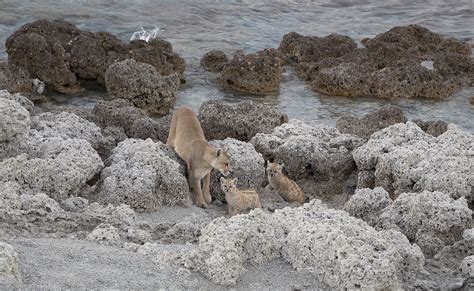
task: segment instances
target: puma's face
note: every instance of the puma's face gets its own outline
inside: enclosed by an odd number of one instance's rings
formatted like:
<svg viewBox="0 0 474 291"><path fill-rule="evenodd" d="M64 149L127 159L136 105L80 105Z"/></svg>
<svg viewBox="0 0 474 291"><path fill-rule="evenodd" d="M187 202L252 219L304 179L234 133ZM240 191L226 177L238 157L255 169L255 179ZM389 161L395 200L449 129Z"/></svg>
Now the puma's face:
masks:
<svg viewBox="0 0 474 291"><path fill-rule="evenodd" d="M235 191L236 189L236 182L237 178L233 178L235 179L221 177L220 180L221 184L221 188L224 193L231 193Z"/></svg>
<svg viewBox="0 0 474 291"><path fill-rule="evenodd" d="M281 174L282 173L283 165L278 165L280 164L268 162L267 171L267 175L272 178L277 176Z"/></svg>
<svg viewBox="0 0 474 291"><path fill-rule="evenodd" d="M211 166L219 171L222 175L227 176L229 175L232 170L230 162L230 159L228 155L224 150L218 149L211 163Z"/></svg>

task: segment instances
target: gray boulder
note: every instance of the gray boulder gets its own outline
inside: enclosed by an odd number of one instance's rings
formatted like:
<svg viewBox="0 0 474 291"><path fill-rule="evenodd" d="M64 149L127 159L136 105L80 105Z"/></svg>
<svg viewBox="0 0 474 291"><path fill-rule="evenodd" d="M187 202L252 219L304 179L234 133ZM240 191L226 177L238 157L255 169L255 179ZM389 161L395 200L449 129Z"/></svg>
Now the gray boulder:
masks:
<svg viewBox="0 0 474 291"><path fill-rule="evenodd" d="M26 97L18 93L14 94L10 94L8 91L4 90L0 90L0 98L8 99L11 100L15 101L28 110L28 111L31 115L33 113L34 103L31 101Z"/></svg>
<svg viewBox="0 0 474 291"><path fill-rule="evenodd" d="M356 166L352 156L352 151L363 144L363 140L353 135L341 134L337 129L320 125L312 126L298 120L290 120L289 122L275 128L271 134L257 134L250 141L254 146L257 152L261 153L265 159L272 159L285 164L284 168L292 179L303 182L303 189L308 196L328 194L332 195L344 193L348 177L355 172Z"/></svg>
<svg viewBox="0 0 474 291"><path fill-rule="evenodd" d="M187 205L190 196L188 183L184 174L184 170L174 158L171 158L175 156L160 142L154 142L150 139L144 140L132 139L128 139L118 144L107 162L107 167L102 171L99 183L97 196L96 198L100 203L118 205L124 203L130 205L132 208L143 211L154 211L163 205Z"/></svg>
<svg viewBox="0 0 474 291"><path fill-rule="evenodd" d="M447 131L437 137L427 134L411 121L404 124L396 124L375 133L371 137L368 142L354 151L353 156L359 170L365 173L370 172L374 173L374 184L383 188L390 194L393 199L403 192L439 191L448 194L455 199L464 196L469 202L472 198L472 188L474 184L474 165L471 160L471 152L474 145L474 137L453 125L449 125ZM364 188L368 186L359 184L358 188Z"/></svg>
<svg viewBox="0 0 474 291"><path fill-rule="evenodd" d="M98 225L92 232L87 235L86 239L92 241L94 241L100 244L109 245L118 245L120 242L120 236L117 229L113 226L109 224L101 223L103 224Z"/></svg>
<svg viewBox="0 0 474 291"><path fill-rule="evenodd" d="M432 257L445 246L448 246L461 239L463 232L471 226L471 219L472 212L469 208L466 201L463 197L455 200L445 193L424 191L420 193L403 193L390 205L384 209L377 224L378 228L398 230L406 235L408 239L418 244L421 248L426 256Z"/></svg>
<svg viewBox="0 0 474 291"><path fill-rule="evenodd" d="M0 242L0 288L11 289L21 288L22 282L22 278L19 267L19 261L18 256L16 252L12 246L4 242Z"/></svg>
<svg viewBox="0 0 474 291"><path fill-rule="evenodd" d="M105 74L105 83L109 95L114 98L119 98L129 100L135 106L143 109L149 113L156 114L160 116L166 115L174 107L177 95L177 92L180 81L178 75L161 76L157 69L151 65L138 62L132 59L128 59L123 61L115 63L109 66Z"/></svg>
<svg viewBox="0 0 474 291"><path fill-rule="evenodd" d="M16 101L10 100L4 98L0 98L0 143L8 142L20 136L22 136L29 131L31 122L29 112L22 106Z"/></svg>
<svg viewBox="0 0 474 291"><path fill-rule="evenodd" d="M201 273L217 284L230 286L236 283L248 264L258 265L279 257L287 261L298 271L312 273L319 280L331 288L400 288L409 273L423 270L424 258L420 249L415 245L411 245L403 235L395 231L377 231L361 220L351 217L344 211L329 209L316 199L302 207L281 209L272 214L259 209L251 211L248 215L239 215L229 219L223 218L216 219L203 229L198 247L187 255L187 266Z"/></svg>
<svg viewBox="0 0 474 291"><path fill-rule="evenodd" d="M336 123L336 128L342 133L351 134L367 139L375 132L394 124L399 123L404 123L408 120L402 110L398 107L390 105L387 105L360 118L351 116L344 116L339 118Z"/></svg>
<svg viewBox="0 0 474 291"><path fill-rule="evenodd" d="M229 155L232 169L232 177L238 178L237 185L238 189L258 189L266 180L264 161L262 155L256 152L252 144L247 143L230 138L221 141L215 140L210 142L211 145L217 148L225 149L228 154ZM220 180L221 175L216 171L211 171L211 181L210 185L211 191L211 195L218 200L225 201L225 195L221 189Z"/></svg>
<svg viewBox="0 0 474 291"><path fill-rule="evenodd" d="M390 198L389 195L383 188L378 187L374 189L363 188L365 189L357 189L354 195L351 196L344 206L344 210L354 217L359 218L367 222L369 225L374 226L379 222L379 217L384 209L388 206L393 202Z"/></svg>
<svg viewBox="0 0 474 291"><path fill-rule="evenodd" d="M202 104L199 111L199 118L204 132L208 140L231 138L247 142L258 133L271 133L274 128L288 121L287 115L278 111L275 107L250 101L245 101L235 105L229 105L220 100L209 100Z"/></svg>

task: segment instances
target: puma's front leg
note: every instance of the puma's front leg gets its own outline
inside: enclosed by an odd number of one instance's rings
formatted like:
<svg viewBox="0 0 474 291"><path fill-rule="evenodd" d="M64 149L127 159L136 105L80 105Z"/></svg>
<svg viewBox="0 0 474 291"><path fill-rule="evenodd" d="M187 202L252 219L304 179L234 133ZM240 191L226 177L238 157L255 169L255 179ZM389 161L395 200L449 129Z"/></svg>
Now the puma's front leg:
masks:
<svg viewBox="0 0 474 291"><path fill-rule="evenodd" d="M212 200L212 198L210 194L210 173L209 173L204 177L203 182L203 193L204 199L207 204L211 204Z"/></svg>
<svg viewBox="0 0 474 291"><path fill-rule="evenodd" d="M191 185L192 191L194 197L194 201L195 205L202 208L206 208L207 206L206 202L204 201L202 192L201 187L201 180L194 175L193 173L193 169L191 167L189 170L188 180L190 185Z"/></svg>

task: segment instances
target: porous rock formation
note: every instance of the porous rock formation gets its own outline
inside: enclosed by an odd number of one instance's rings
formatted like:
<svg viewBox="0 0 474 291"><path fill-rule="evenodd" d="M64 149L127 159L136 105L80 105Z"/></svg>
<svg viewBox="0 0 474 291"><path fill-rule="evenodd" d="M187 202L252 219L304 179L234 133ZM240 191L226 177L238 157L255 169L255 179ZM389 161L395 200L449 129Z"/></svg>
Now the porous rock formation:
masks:
<svg viewBox="0 0 474 291"><path fill-rule="evenodd" d="M22 277L19 268L19 261L18 256L16 252L12 246L4 242L0 242L0 288L11 289L17 288L21 287L22 281Z"/></svg>
<svg viewBox="0 0 474 291"><path fill-rule="evenodd" d="M114 98L119 98L129 100L133 105L146 111L151 114L162 116L168 114L175 104L179 82L179 77L176 73L168 76L161 76L157 69L151 65L138 62L132 59L126 59L126 60L112 64L108 67L105 73L105 83L109 95Z"/></svg>
<svg viewBox="0 0 474 291"><path fill-rule="evenodd" d="M259 209L252 211L247 215L239 215L229 219L221 218L215 220L203 229L198 248L192 251L187 258L187 266L201 273L217 284L234 285L244 271L247 264L259 265L278 257L287 261L297 270L314 274L318 279L332 288L399 288L404 282L412 280L411 273L423 270L424 257L420 249L415 245L411 245L401 233L392 230L378 232L361 220L351 217L344 211L329 209L316 199L302 207L277 210L272 214Z"/></svg>
<svg viewBox="0 0 474 291"><path fill-rule="evenodd" d="M102 172L100 177L97 196L95 199L102 203L107 204L119 205L123 203L130 205L132 208L143 211L154 211L163 205L182 205L189 204L189 187L184 173L184 169L176 160L175 154L168 149L165 145L160 142L154 142L150 139L144 140L132 139L128 139L118 144L107 161L107 165Z"/></svg>
<svg viewBox="0 0 474 291"><path fill-rule="evenodd" d="M227 63L229 61L227 56L223 51L217 50L213 50L208 52L201 58L201 59L200 63L203 68L208 71L216 73L222 71Z"/></svg>
<svg viewBox="0 0 474 291"><path fill-rule="evenodd" d="M305 38L293 33L286 35L279 48L297 61L297 71L300 77L312 82L312 89L328 95L357 96L373 96L381 98L409 98L420 97L432 99L443 99L451 95L461 87L470 84L474 73L474 67L470 57L471 51L470 45L452 38L445 38L419 25L410 25L393 28L371 39L365 39L361 42L366 47L355 49L354 45L335 43L334 50L339 55L331 56L315 53L318 57L312 57L312 52L319 52L311 47L324 46L323 38Z"/></svg>
<svg viewBox="0 0 474 291"><path fill-rule="evenodd" d="M210 100L203 103L200 108L198 117L206 137L209 140L231 138L247 142L258 133L271 133L274 128L288 121L287 115L278 111L276 108L268 105L256 103L252 101L244 101L234 105L227 104L220 100Z"/></svg>
<svg viewBox="0 0 474 291"><path fill-rule="evenodd" d="M348 177L356 171L356 165L352 156L352 151L363 144L363 140L355 136L346 134L341 134L337 129L321 125L311 126L299 120L290 120L289 122L275 128L271 134L263 134L259 133L253 137L250 141L258 152L262 154L265 159L284 163L284 168L287 172L290 178L300 181L305 180L310 186L306 189L303 188L306 194L312 196L341 194L346 191L345 184Z"/></svg>
<svg viewBox="0 0 474 291"><path fill-rule="evenodd" d="M393 202L390 198L388 193L381 187L378 187L374 189L365 188L361 189L357 189L355 192L345 204L343 209L346 211L352 216L359 218L367 222L369 225L374 226L379 222L379 218L385 208Z"/></svg>
<svg viewBox="0 0 474 291"><path fill-rule="evenodd" d="M280 86L282 70L282 64L281 55L275 49L265 49L265 50L255 53L245 55L243 54L236 54L231 60L227 62L224 68L220 73L218 79L219 83L222 87L247 93L258 94L266 94L278 91Z"/></svg>
<svg viewBox="0 0 474 291"><path fill-rule="evenodd" d="M231 138L227 138L224 140L214 140L209 143L216 148L225 149L229 156L232 169L232 177L233 177L238 179L237 184L238 189L255 189L260 187L266 180L264 162L262 155L256 152L252 144L240 141ZM221 174L214 170L211 173L211 195L218 200L225 201L225 195L221 189L220 182Z"/></svg>
<svg viewBox="0 0 474 291"><path fill-rule="evenodd" d="M404 124L399 123L372 134L368 142L354 151L353 156L359 170L359 188L378 186L382 187L394 198L404 192L440 191L447 194L456 199L463 196L470 202L472 198L472 191L474 183L474 164L472 163L471 152L474 145L474 137L451 124L446 132L436 137L426 133L411 121Z"/></svg>
<svg viewBox="0 0 474 291"><path fill-rule="evenodd" d="M133 41L129 44L124 44L115 36L107 32L99 32L95 33L83 31L67 21L59 20L40 20L23 25L6 40L9 67L18 70L18 68L27 74L29 78L37 78L59 92L69 93L81 90L77 78L88 79L94 79L103 84L106 69L113 63L130 58L143 63L147 63L153 66L163 75L177 74L182 78L185 67L185 63L183 59L173 52L169 42L156 38L147 43L143 41Z"/></svg>

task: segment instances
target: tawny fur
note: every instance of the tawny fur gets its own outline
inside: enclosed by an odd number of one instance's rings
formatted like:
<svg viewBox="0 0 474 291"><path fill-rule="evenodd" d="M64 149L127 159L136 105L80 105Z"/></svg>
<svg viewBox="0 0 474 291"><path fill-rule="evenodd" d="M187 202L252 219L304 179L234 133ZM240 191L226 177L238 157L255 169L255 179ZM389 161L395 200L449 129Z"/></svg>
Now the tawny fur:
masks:
<svg viewBox="0 0 474 291"><path fill-rule="evenodd" d="M274 163L268 162L267 169L267 176L271 187L278 192L283 199L291 203L295 202L303 204L305 200L305 196L303 192L296 182L287 177L282 171L284 166Z"/></svg>
<svg viewBox="0 0 474 291"><path fill-rule="evenodd" d="M220 149L216 149L209 144L205 138L201 125L195 113L189 107L180 107L173 115L171 123L169 135L167 141L167 145L174 149L180 158L186 162L188 173L188 182L193 193L194 198L194 202L197 206L205 208L212 200L209 190L210 178L210 173L213 168L218 170L226 177L231 170L229 157L225 151Z"/></svg>
<svg viewBox="0 0 474 291"><path fill-rule="evenodd" d="M261 203L257 192L253 190L237 190L236 184L237 178L232 179L228 178L228 179L221 177L220 181L221 183L221 188L225 194L225 197L228 204L229 210L228 210L230 217L240 213L243 210L248 209L261 208Z"/></svg>

